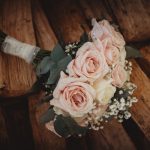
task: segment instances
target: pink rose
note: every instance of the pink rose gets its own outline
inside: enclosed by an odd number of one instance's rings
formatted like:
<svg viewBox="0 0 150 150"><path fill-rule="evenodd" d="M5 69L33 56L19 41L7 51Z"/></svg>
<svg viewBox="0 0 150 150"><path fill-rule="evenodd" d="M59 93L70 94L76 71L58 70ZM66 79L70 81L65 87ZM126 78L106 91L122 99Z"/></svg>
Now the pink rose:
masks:
<svg viewBox="0 0 150 150"><path fill-rule="evenodd" d="M120 54L119 51L119 49L113 46L109 46L111 47L107 47L104 51L104 53L107 63L110 65L116 64L118 62Z"/></svg>
<svg viewBox="0 0 150 150"><path fill-rule="evenodd" d="M102 20L104 21L97 22L96 19L92 19L92 22L93 28L91 32L91 36L93 40L98 39L103 43L104 48L104 50L106 46L111 44L112 45L120 49L120 50L124 47L125 43L123 36L118 32L115 29L107 20Z"/></svg>
<svg viewBox="0 0 150 150"><path fill-rule="evenodd" d="M95 98L96 94L94 89L90 85L86 83L86 79L84 78L78 78L70 77L61 72L61 76L56 88L55 89L53 93L54 98L50 102L50 104L57 108L57 111L59 108L62 112L63 111L73 117L82 117L90 111L93 107L93 102Z"/></svg>
<svg viewBox="0 0 150 150"><path fill-rule="evenodd" d="M89 82L93 82L97 79L101 77L102 79L104 76L109 70L108 66L106 62L105 57L101 51L98 51L94 44L90 42L87 42L79 49L74 60L72 60L68 66L68 71L70 76L85 77L87 78Z"/></svg>
<svg viewBox="0 0 150 150"><path fill-rule="evenodd" d="M124 69L120 64L117 64L113 70L112 71L112 77L113 81L112 84L117 87L122 87L125 82L127 79L127 73Z"/></svg>
<svg viewBox="0 0 150 150"><path fill-rule="evenodd" d="M99 50L103 52L106 60L109 65L111 65L115 64L119 61L120 55L119 49L116 47L110 44L110 45L105 46L105 48L102 48L102 42L98 39L97 38L94 42L94 43L98 50Z"/></svg>

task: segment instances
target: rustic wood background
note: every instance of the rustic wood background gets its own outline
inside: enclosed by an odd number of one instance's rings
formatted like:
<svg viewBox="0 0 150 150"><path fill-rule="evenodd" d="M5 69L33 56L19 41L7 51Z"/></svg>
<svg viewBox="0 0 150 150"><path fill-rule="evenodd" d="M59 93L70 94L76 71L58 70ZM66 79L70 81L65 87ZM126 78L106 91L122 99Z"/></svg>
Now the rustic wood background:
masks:
<svg viewBox="0 0 150 150"><path fill-rule="evenodd" d="M135 93L139 100L139 102L132 107L132 118L121 124L114 120L107 124L106 127L98 132L93 131L89 131L85 137L79 138L62 139L47 130L43 125L39 124L38 119L48 106L46 105L37 108L42 93L28 97L24 94L29 90L36 79L32 66L28 65L22 60L18 58L0 53L0 85L5 85L5 88L1 89L0 94L0 150L72 150L113 150L149 150L150 148L150 0L52 0L0 0L0 29L19 40L30 44L37 45L44 49L51 50L58 40L62 44L70 42L78 41L84 31L89 31L91 18L95 17L95 18L100 19L105 18L118 24L121 32L128 43L140 49L141 53L143 54L143 58L132 60L133 64L133 69L132 80L138 87Z"/></svg>

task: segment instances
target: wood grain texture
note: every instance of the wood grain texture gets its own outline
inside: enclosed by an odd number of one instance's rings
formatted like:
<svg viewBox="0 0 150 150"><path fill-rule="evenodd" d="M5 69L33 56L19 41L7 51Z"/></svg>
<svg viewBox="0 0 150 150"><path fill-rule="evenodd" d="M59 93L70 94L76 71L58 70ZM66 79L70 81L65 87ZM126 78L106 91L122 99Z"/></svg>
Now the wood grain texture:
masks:
<svg viewBox="0 0 150 150"><path fill-rule="evenodd" d="M80 9L82 12L86 17L86 20L87 18L90 23L91 21L92 20L90 19L95 18L99 20L104 19L108 19L106 20L112 21L112 17L107 9L104 4L104 1L96 0L81 0L83 1L78 0L78 1L80 8Z"/></svg>
<svg viewBox="0 0 150 150"><path fill-rule="evenodd" d="M119 149L120 145L122 146L122 149L126 149L127 147L131 149L135 149L134 145L128 136L126 132L121 124L115 122L114 124L113 121L109 128L106 127L106 131L105 128L102 132L100 131L96 133L97 132L90 132L88 135L87 142L88 148L89 147L91 146L91 149L96 150L97 150L101 147L100 146L101 144L104 149L108 149L110 148L109 146L113 147L115 149ZM59 6L57 6L57 11L53 10L51 7L55 8L57 4L49 5L47 7L47 13L48 17L53 24L53 26L56 26L58 24L63 24L63 27L60 26L61 33L61 37L63 38L65 43L67 43L70 39L71 36L74 29L73 26L72 28L74 21L78 27L81 23L81 18L84 23L86 19L85 17L80 15L81 13L80 11L76 12L76 16L73 21L71 19L70 21L70 16L65 13L62 13L62 9L58 7L61 7L68 8L68 14L73 8L78 11L78 7L74 1L72 1L74 5L70 5L70 1L66 0ZM80 29L76 29L76 37L74 34L74 37L75 41L79 39L79 34L80 36L82 31ZM54 30L57 34L57 28L54 28ZM55 17L51 15L55 13ZM60 40L62 39L58 37L59 41ZM114 131L114 132L110 130L113 129ZM119 146L118 141L118 139L120 144ZM64 20L63 18L65 17L66 19ZM87 26L89 25L86 25L87 29L88 28ZM55 22L52 21L55 20ZM111 127L112 124L112 129ZM90 144L88 144L89 143L90 141Z"/></svg>
<svg viewBox="0 0 150 150"><path fill-rule="evenodd" d="M45 6L47 6L47 8L45 9L49 20L51 25L54 30L56 35L59 39L61 43L67 43L72 42L79 41L80 37L83 33L84 31L82 27L80 26L82 25L86 28L87 25L86 24L85 20L83 20L83 15L80 11L79 7L77 7L77 5L75 1L72 1L68 0L62 1L56 0L55 3L53 1L49 1L45 0ZM58 15L59 11L61 13ZM76 32L79 31L81 32ZM63 34L63 38L62 36Z"/></svg>
<svg viewBox="0 0 150 150"><path fill-rule="evenodd" d="M65 150L65 141L57 136L46 128L44 125L39 123L39 120L41 116L44 112L46 112L49 107L49 103L45 104L41 106L37 107L40 102L40 100L42 97L43 93L35 95L30 98L29 99L29 111L30 119L32 127L34 140L35 148L37 150L46 150L50 149L55 150ZM44 13L38 0L33 0L31 4L35 7L32 7L33 17L34 26L35 28L36 38L38 42L39 46L45 49L52 50L55 45L57 41L57 40L52 30Z"/></svg>
<svg viewBox="0 0 150 150"><path fill-rule="evenodd" d="M94 131L90 131L89 135L88 133L89 148L93 150L97 150L101 149L106 150L112 149L117 150L123 149L121 150L132 149L136 149L134 145L135 144L132 144L131 140L128 136L128 135L125 131L122 126L123 125L119 123L115 120L110 121L112 122L107 123L104 127L104 129L99 131L100 132Z"/></svg>
<svg viewBox="0 0 150 150"><path fill-rule="evenodd" d="M149 139L150 141L150 115L149 117L150 111L150 80L144 73L138 65L135 60L132 61L133 65L133 71L131 77L132 82L134 82L137 86L137 88L135 92L135 95L138 99L139 100L138 103L134 104L131 110L132 110L132 117L137 124L141 129L143 133L144 133L148 140Z"/></svg>
<svg viewBox="0 0 150 150"><path fill-rule="evenodd" d="M138 58L137 61L141 68L148 77L150 78L150 45L147 45L143 47L140 49L141 55L142 53L142 58Z"/></svg>
<svg viewBox="0 0 150 150"><path fill-rule="evenodd" d="M106 3L109 9L111 9L117 21L120 26L122 32L127 42L128 41L138 41L150 39L150 27L149 29L150 23L150 1L148 0L108 0L104 0Z"/></svg>
<svg viewBox="0 0 150 150"><path fill-rule="evenodd" d="M45 14L43 11L42 7L38 0L32 0L32 5L33 15L33 19L34 27L37 39L37 42L41 49L42 48L48 50L52 50L57 42L57 40L54 34L52 29L49 24Z"/></svg>
<svg viewBox="0 0 150 150"><path fill-rule="evenodd" d="M31 44L35 44L35 40L33 27L32 23L31 8L30 0L9 0L1 2L2 3L0 11L0 29L1 29L8 34L16 38L21 41ZM32 67L27 64L22 60L18 58L0 53L0 83L2 83L6 85L6 87L2 94L8 97L9 96L23 95L31 86L35 80L36 79L32 69Z"/></svg>

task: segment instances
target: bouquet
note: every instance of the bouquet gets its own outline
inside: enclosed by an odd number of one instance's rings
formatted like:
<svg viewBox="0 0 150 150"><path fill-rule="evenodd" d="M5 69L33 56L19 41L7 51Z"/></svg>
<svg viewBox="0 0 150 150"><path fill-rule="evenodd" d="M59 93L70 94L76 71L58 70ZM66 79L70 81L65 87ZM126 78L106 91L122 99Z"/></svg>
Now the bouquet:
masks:
<svg viewBox="0 0 150 150"><path fill-rule="evenodd" d="M18 56L33 64L38 78L37 82L33 85L32 92L38 88L45 91L45 95L41 101L50 103L49 108L43 115L40 121L45 124L47 128L59 136L65 137L66 138L72 136L81 136L85 134L87 130L91 129L96 130L103 129L105 122L109 122L112 118L116 118L120 122L131 117L129 109L135 101L137 103L137 98L132 96L133 93L137 86L130 81L130 77L132 70L132 63L127 60L130 57L136 57L140 56L139 51L131 47L126 45L123 37L116 27L112 25L106 20L103 20L97 23L96 19L92 19L92 23L93 27L89 34L84 33L79 42L71 43L62 48L58 43L54 48L52 52L48 52L37 47L20 42L13 38L2 33L1 45L3 52Z"/></svg>

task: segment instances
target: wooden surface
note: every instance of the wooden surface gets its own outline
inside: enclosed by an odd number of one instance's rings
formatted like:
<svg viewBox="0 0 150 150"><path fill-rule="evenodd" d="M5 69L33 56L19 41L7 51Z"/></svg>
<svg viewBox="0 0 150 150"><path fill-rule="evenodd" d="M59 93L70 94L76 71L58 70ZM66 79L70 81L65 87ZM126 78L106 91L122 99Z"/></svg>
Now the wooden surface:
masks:
<svg viewBox="0 0 150 150"><path fill-rule="evenodd" d="M34 44L36 43L35 38L32 20L31 7L31 5L30 0L5 0L7 1L2 1L0 7L0 28L5 32L21 41L26 42L30 44ZM3 92L3 95L10 96L16 96L24 94L27 90L29 90L36 78L31 67L22 60L21 59L10 56L2 55L1 53L0 58L0 69L1 73L0 78L0 83L5 84L5 88Z"/></svg>
<svg viewBox="0 0 150 150"><path fill-rule="evenodd" d="M132 149L130 150L139 149L146 150L150 149L150 97L150 45L149 41L150 37L150 23L149 0L139 0L135 1L123 0L108 1L104 0L101 1L97 0L62 0L49 1L47 0L42 1L34 0L3 0L0 4L0 29L3 29L4 31L22 41L32 44L36 44L42 48L51 50L58 41L62 44L70 42L78 41L84 31L89 31L90 25L90 19L94 17L99 19L104 18L117 23L127 42L138 47L143 55L143 58L132 60L134 69L132 76L132 81L139 87L135 93L139 100L132 108L132 118L122 124L119 123L114 120L107 124L104 129L97 132L93 131L89 131L85 137L79 138L62 139L47 130L44 125L39 124L38 120L41 115L48 107L48 105L37 107L42 93L29 97L19 96L26 93L36 79L32 67L28 65L23 61L17 58L0 54L0 84L5 83L6 87L1 93L2 97L0 99L0 149L27 149L46 150L50 149L55 150L73 150L77 149L90 150L101 150L109 149L120 150ZM9 96L18 96L16 97L12 98ZM4 96L10 97L11 98L4 98ZM139 18L143 18L142 22Z"/></svg>

